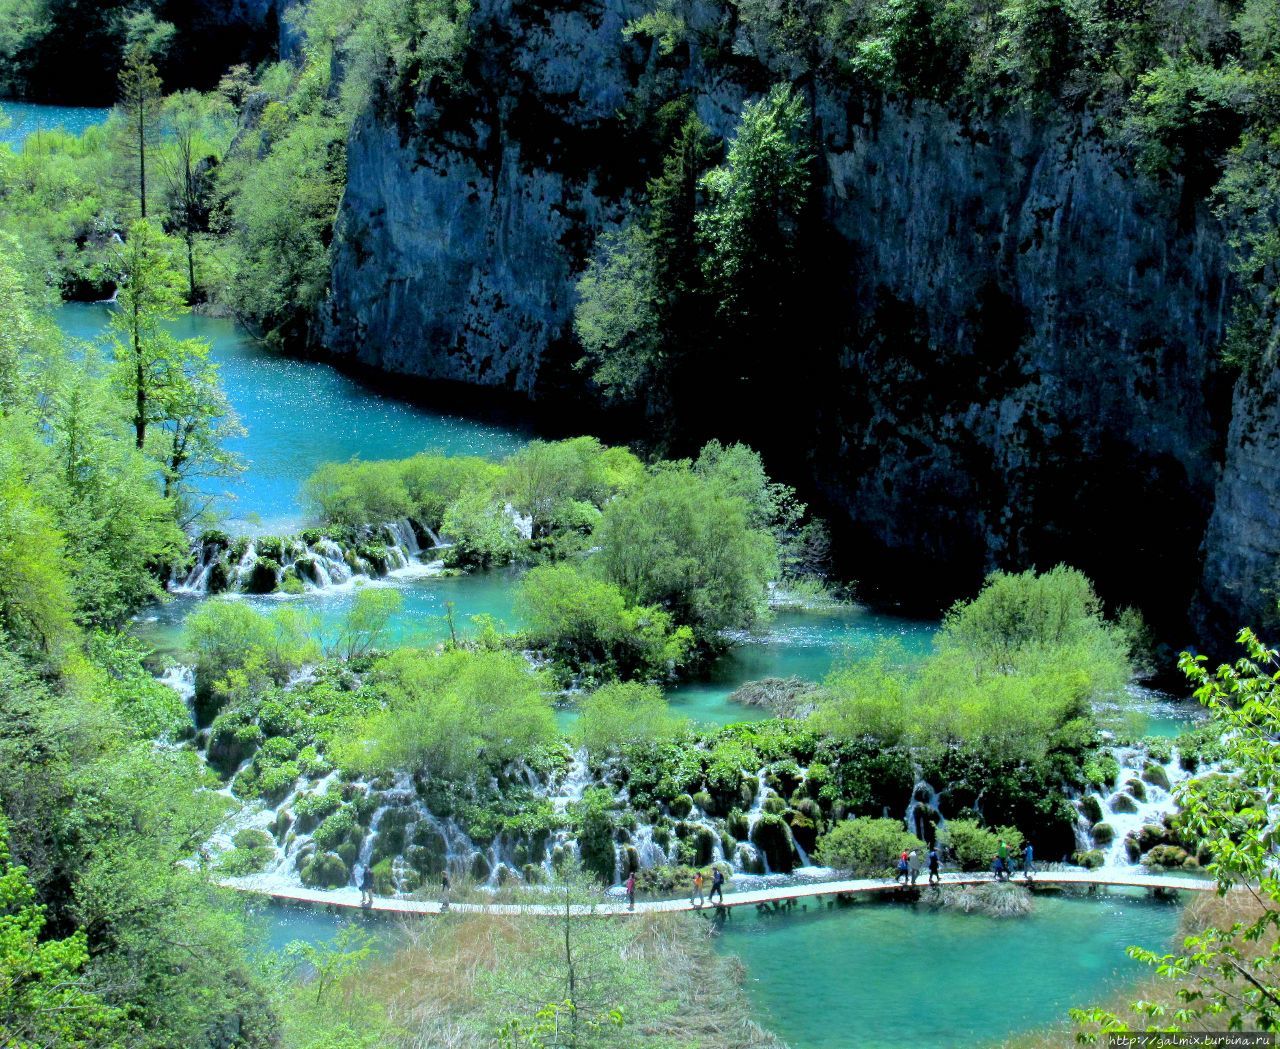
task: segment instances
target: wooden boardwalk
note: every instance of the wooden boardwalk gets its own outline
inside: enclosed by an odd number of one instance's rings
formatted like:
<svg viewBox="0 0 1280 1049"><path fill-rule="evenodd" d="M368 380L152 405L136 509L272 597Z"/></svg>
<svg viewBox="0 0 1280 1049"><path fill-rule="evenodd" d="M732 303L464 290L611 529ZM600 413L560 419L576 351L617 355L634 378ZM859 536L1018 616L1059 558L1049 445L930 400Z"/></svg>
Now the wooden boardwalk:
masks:
<svg viewBox="0 0 1280 1049"><path fill-rule="evenodd" d="M831 899L866 894L905 891L898 883L884 879L861 879L810 883L724 894L724 908L789 906L796 901ZM1216 881L1116 871L1073 871L1036 874L1032 887L1071 886L1138 888L1151 890L1211 892L1217 889ZM687 899L637 902L634 910L629 910L624 899L609 897L594 904L573 905L571 911L574 915L627 917L635 914L716 911L718 904L695 905ZM280 901L361 910L359 890L352 888L325 890L301 888L257 889L243 883L225 883L229 887L264 895ZM504 915L557 916L565 913L562 905L531 903L492 903L454 902L447 912ZM430 916L446 912L439 900L375 897L372 909L376 913ZM944 874L942 884L949 887L981 884L995 881L991 874ZM922 891L928 887L923 876L915 890ZM1014 877L1014 884L1027 884L1021 877Z"/></svg>

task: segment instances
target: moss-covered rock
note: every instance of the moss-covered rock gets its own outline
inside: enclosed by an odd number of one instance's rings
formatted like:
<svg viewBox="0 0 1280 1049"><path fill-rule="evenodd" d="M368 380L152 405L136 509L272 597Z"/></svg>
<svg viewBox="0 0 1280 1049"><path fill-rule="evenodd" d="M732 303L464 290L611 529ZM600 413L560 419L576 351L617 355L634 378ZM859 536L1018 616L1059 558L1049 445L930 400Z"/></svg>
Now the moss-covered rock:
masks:
<svg viewBox="0 0 1280 1049"><path fill-rule="evenodd" d="M248 592L256 594L266 594L274 592L277 588L281 571L281 564L272 558L260 557L255 560L250 571L246 586Z"/></svg>
<svg viewBox="0 0 1280 1049"><path fill-rule="evenodd" d="M775 793L766 798L762 807L764 813L774 815L782 815L787 809L787 805L785 800L780 796Z"/></svg>
<svg viewBox="0 0 1280 1049"><path fill-rule="evenodd" d="M1132 814L1138 812L1138 805L1135 799L1126 793L1119 792L1112 795L1108 800L1108 807L1111 812L1119 814Z"/></svg>
<svg viewBox="0 0 1280 1049"><path fill-rule="evenodd" d="M1131 778L1126 781L1124 790L1139 802L1143 802L1147 800L1147 794L1146 785L1141 779L1135 778Z"/></svg>
<svg viewBox="0 0 1280 1049"><path fill-rule="evenodd" d="M784 815L795 842L808 853L814 849L818 836L821 831L821 820L816 821L797 809L789 809Z"/></svg>
<svg viewBox="0 0 1280 1049"><path fill-rule="evenodd" d="M1097 796L1090 794L1079 799L1077 804L1082 815L1092 824L1102 820L1103 814L1101 802Z"/></svg>
<svg viewBox="0 0 1280 1049"><path fill-rule="evenodd" d="M340 856L332 852L316 852L306 861L301 870L301 879L304 885L315 888L333 888L346 885L349 879L349 867Z"/></svg>
<svg viewBox="0 0 1280 1049"><path fill-rule="evenodd" d="M1168 869L1182 869L1190 857L1185 849L1175 845L1158 845L1145 855L1142 861L1144 865L1155 868Z"/></svg>
<svg viewBox="0 0 1280 1049"><path fill-rule="evenodd" d="M694 802L691 796L687 794L680 794L671 800L669 807L671 814L678 819L683 819L688 817L691 813L694 806Z"/></svg>
<svg viewBox="0 0 1280 1049"><path fill-rule="evenodd" d="M1109 823L1103 822L1097 822L1091 829L1091 836L1095 845L1101 846L1110 844L1115 839L1115 832L1113 827Z"/></svg>
<svg viewBox="0 0 1280 1049"><path fill-rule="evenodd" d="M794 867L795 854L790 830L785 820L779 815L765 812L756 822L751 832L751 841L764 856L767 861L770 870L779 873L789 873Z"/></svg>
<svg viewBox="0 0 1280 1049"><path fill-rule="evenodd" d="M1171 790L1171 782L1167 770L1161 765L1148 761L1144 766L1142 773L1142 779L1148 784L1163 790L1167 792Z"/></svg>
<svg viewBox="0 0 1280 1049"><path fill-rule="evenodd" d="M1105 858L1103 854L1100 850L1094 849L1093 850L1081 851L1076 852L1073 857L1073 861L1076 865L1090 870L1099 868L1103 866L1105 862Z"/></svg>
<svg viewBox="0 0 1280 1049"><path fill-rule="evenodd" d="M747 815L740 808L731 810L725 822L725 828L735 839L742 840L747 838L749 834L749 821Z"/></svg>

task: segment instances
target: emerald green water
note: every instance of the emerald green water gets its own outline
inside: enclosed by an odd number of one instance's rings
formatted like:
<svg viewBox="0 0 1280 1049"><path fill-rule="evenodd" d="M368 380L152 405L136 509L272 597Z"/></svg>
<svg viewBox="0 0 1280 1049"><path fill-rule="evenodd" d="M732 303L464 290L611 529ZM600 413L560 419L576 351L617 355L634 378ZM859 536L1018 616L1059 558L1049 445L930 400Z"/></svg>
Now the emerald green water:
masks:
<svg viewBox="0 0 1280 1049"><path fill-rule="evenodd" d="M756 1018L797 1049L873 1049L904 1046L955 1047L985 1045L1065 1018L1068 1008L1097 1003L1119 984L1140 977L1144 968L1126 957L1126 946L1164 947L1176 933L1178 906L1117 893L1097 899L1037 896L1033 915L1022 919L997 919L929 910L923 906L865 903L821 913L758 916L740 908L726 924L717 948L742 958L748 973L748 993L758 1011Z"/></svg>

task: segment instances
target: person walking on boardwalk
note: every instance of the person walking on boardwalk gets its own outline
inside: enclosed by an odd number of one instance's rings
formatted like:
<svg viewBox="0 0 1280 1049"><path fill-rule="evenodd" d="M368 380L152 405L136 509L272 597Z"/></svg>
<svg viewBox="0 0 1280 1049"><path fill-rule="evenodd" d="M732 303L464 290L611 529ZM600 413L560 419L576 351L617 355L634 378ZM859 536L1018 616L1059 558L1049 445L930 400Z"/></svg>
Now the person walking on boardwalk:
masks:
<svg viewBox="0 0 1280 1049"><path fill-rule="evenodd" d="M360 881L361 895L361 908L371 908L373 904L374 888L374 878L371 866L366 864Z"/></svg>
<svg viewBox="0 0 1280 1049"><path fill-rule="evenodd" d="M928 855L929 879L929 885L940 884L940 857L936 844L930 848Z"/></svg>
<svg viewBox="0 0 1280 1049"><path fill-rule="evenodd" d="M719 867L713 868L711 891L708 898L712 903L719 896L720 905L723 905L723 887L725 879L723 872Z"/></svg>
<svg viewBox="0 0 1280 1049"><path fill-rule="evenodd" d="M451 880L447 869L442 871L441 880L441 912L448 911L450 906L450 900Z"/></svg>
<svg viewBox="0 0 1280 1049"><path fill-rule="evenodd" d="M909 855L908 864L910 879L910 886L915 887L917 883L921 868L921 864L920 859L916 851L912 850Z"/></svg>
<svg viewBox="0 0 1280 1049"><path fill-rule="evenodd" d="M900 881L904 887L907 886L909 878L909 855L905 850L900 856L897 862L897 874L895 881Z"/></svg>
<svg viewBox="0 0 1280 1049"><path fill-rule="evenodd" d="M1009 859L1009 853L1007 844L1004 840L1000 840L998 850L998 856L1007 875L1011 870Z"/></svg>
<svg viewBox="0 0 1280 1049"><path fill-rule="evenodd" d="M625 885L629 911L634 911L635 907L635 892L636 884L635 873L631 872L626 880Z"/></svg>
<svg viewBox="0 0 1280 1049"><path fill-rule="evenodd" d="M1032 876L1035 872L1033 850L1032 844L1028 841L1024 848L1023 857L1023 870L1025 879L1029 882L1032 880Z"/></svg>
<svg viewBox="0 0 1280 1049"><path fill-rule="evenodd" d="M692 905L695 901L696 896L697 906L701 907L705 902L703 890L704 877L700 869L694 873L693 886L690 899Z"/></svg>

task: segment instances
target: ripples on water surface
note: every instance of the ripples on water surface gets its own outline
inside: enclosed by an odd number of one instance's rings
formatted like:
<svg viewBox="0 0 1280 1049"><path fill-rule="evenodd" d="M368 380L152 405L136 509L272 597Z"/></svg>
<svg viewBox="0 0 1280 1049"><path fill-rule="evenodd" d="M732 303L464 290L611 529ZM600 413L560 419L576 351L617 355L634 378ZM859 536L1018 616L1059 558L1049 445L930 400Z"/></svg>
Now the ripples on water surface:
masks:
<svg viewBox="0 0 1280 1049"><path fill-rule="evenodd" d="M102 108L52 106L10 101L0 101L0 114L8 124L0 129L0 141L12 145L15 149L20 148L28 137L41 131L58 130L81 135L89 126L105 123L110 110Z"/></svg>

